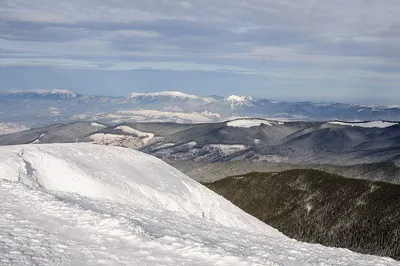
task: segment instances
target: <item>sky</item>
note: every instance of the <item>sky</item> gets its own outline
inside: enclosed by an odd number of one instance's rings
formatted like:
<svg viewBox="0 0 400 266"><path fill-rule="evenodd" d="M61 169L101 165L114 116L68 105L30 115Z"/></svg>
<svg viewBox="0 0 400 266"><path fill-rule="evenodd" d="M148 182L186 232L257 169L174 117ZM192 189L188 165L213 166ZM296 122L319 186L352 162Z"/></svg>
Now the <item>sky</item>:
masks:
<svg viewBox="0 0 400 266"><path fill-rule="evenodd" d="M245 95L280 100L303 100L385 104L400 104L400 1L396 0L303 0L197 0L189 1L167 0L73 0L66 1L44 0L0 0L0 90L67 89L79 93L117 96L135 92L149 92L170 90L201 95Z"/></svg>

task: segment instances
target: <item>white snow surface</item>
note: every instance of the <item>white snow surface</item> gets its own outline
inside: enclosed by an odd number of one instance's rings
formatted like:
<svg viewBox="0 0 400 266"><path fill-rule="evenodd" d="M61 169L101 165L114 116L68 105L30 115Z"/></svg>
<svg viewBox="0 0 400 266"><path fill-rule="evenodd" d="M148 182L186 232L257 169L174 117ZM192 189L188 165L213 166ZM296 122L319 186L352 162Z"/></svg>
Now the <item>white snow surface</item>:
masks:
<svg viewBox="0 0 400 266"><path fill-rule="evenodd" d="M75 193L88 197L102 198L125 204L149 208L187 213L222 223L229 226L265 231L266 227L263 223L239 210L230 203L159 159L134 150L117 147L109 147L84 143L68 144L21 145L0 147L0 177L13 181L19 181L30 186L48 190ZM271 229L270 234L279 235L275 229Z"/></svg>
<svg viewBox="0 0 400 266"><path fill-rule="evenodd" d="M235 127L248 128L259 126L262 124L264 124L268 126L280 125L284 123L285 122L277 121L272 121L261 119L239 119L235 120L227 122L227 126Z"/></svg>
<svg viewBox="0 0 400 266"><path fill-rule="evenodd" d="M231 108L233 109L237 107L238 106L251 106L253 98L249 96L242 96L233 95L226 97L225 100L231 103Z"/></svg>
<svg viewBox="0 0 400 266"><path fill-rule="evenodd" d="M102 124L96 122L92 122L91 125L91 126L101 128L106 128L106 126Z"/></svg>
<svg viewBox="0 0 400 266"><path fill-rule="evenodd" d="M134 134L142 139L143 143L146 144L154 138L154 134L152 133L144 132L140 131L128 126L122 125L117 127L114 129L120 130L126 133L133 134Z"/></svg>
<svg viewBox="0 0 400 266"><path fill-rule="evenodd" d="M243 96L231 95L229 96L225 99L229 101L242 102L246 102L247 100L251 100L252 98L248 96Z"/></svg>
<svg viewBox="0 0 400 266"><path fill-rule="evenodd" d="M248 215L224 199L160 160L133 150L82 143L68 144L49 144L0 147L0 265L232 265L343 265L354 266L369 265L382 266L400 265L392 259L358 254L343 249L329 248L318 245L301 243L283 236L279 232Z"/></svg>
<svg viewBox="0 0 400 266"><path fill-rule="evenodd" d="M399 124L397 123L383 121L379 121L361 122L356 122L358 123L350 122L345 122L336 121L332 122L328 122L329 124L340 125L356 127L371 128L385 128L393 126Z"/></svg>
<svg viewBox="0 0 400 266"><path fill-rule="evenodd" d="M173 91L160 91L162 92L144 93L139 93L135 92L131 93L126 97L128 98L147 97L155 98L156 97L166 97L178 99L191 100L201 100L206 102L210 101L206 98L205 98L195 95L186 94L181 92Z"/></svg>
<svg viewBox="0 0 400 266"><path fill-rule="evenodd" d="M123 111L119 111L115 114L109 114L116 118L120 118L124 120L136 121L145 122L164 122L169 121L179 123L203 123L212 122L221 118L217 114L205 112L200 113L196 112L191 113L179 112L162 111L154 110L125 110Z"/></svg>

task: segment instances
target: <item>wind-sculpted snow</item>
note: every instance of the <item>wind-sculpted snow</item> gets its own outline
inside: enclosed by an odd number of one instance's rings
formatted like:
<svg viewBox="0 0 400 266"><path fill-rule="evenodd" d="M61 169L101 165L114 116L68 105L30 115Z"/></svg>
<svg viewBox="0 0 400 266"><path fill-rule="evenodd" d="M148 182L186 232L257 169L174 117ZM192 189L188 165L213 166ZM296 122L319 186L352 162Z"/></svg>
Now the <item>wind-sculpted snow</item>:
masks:
<svg viewBox="0 0 400 266"><path fill-rule="evenodd" d="M25 145L0 148L0 265L231 265L300 265L342 265L352 266L371 265L390 266L399 264L391 259L357 254L346 250L301 243L283 236L278 232L239 210L228 202L176 170L155 158L132 150L115 147L107 147L90 144L53 144L49 145Z"/></svg>
<svg viewBox="0 0 400 266"><path fill-rule="evenodd" d="M0 177L13 181L19 181L30 186L47 190L75 193L88 197L101 198L144 208L182 212L222 223L225 225L258 230L274 235L280 235L275 229L269 228L256 219L244 213L224 199L157 158L134 150L117 147L110 147L98 145L80 143L78 144L57 144L6 146L0 148Z"/></svg>

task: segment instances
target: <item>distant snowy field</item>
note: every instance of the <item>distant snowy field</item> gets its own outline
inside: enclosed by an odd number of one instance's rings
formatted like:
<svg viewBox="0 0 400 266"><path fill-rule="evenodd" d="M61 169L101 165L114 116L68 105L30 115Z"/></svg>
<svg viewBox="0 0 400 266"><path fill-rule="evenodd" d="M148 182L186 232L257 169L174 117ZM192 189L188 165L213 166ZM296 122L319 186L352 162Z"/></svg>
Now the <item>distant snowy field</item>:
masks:
<svg viewBox="0 0 400 266"><path fill-rule="evenodd" d="M148 110L143 109L141 110L127 110L119 111L115 113L109 113L105 114L101 113L94 115L93 118L97 120L111 119L111 122L120 123L124 121L147 122L165 122L188 123L206 123L220 121L222 120L221 116L217 114L209 112L192 112L188 113L176 111L170 111Z"/></svg>
<svg viewBox="0 0 400 266"><path fill-rule="evenodd" d="M272 121L261 119L238 119L236 120L235 120L227 122L227 126L234 127L249 128L259 126L263 124L269 126L280 125L284 123L285 122L279 121Z"/></svg>
<svg viewBox="0 0 400 266"><path fill-rule="evenodd" d="M130 149L82 143L67 144L25 145L0 147L0 265L291 265L376 265L400 265L392 259L357 254L343 249L329 248L318 245L300 243L285 236L237 208L227 201L160 160Z"/></svg>
<svg viewBox="0 0 400 266"><path fill-rule="evenodd" d="M400 124L399 123L395 123L383 121L379 121L361 122L342 122L337 121L333 122L329 122L329 124L339 125L356 127L371 128L385 128L390 127L396 125Z"/></svg>

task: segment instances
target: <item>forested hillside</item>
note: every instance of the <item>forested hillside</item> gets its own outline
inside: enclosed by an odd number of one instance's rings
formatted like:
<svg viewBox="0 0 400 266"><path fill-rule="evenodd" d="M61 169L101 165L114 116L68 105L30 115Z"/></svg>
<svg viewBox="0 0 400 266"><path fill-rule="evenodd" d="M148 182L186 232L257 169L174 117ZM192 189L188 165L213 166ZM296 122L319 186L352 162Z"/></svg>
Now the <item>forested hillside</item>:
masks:
<svg viewBox="0 0 400 266"><path fill-rule="evenodd" d="M220 194L247 212L279 230L285 234L298 240L331 246L347 248L359 252L392 257L400 260L400 186L387 183L345 178L321 171L304 169L306 170L291 170L274 173L252 173L242 176L229 177L207 185L211 189Z"/></svg>

